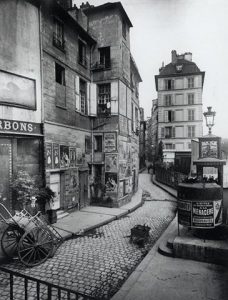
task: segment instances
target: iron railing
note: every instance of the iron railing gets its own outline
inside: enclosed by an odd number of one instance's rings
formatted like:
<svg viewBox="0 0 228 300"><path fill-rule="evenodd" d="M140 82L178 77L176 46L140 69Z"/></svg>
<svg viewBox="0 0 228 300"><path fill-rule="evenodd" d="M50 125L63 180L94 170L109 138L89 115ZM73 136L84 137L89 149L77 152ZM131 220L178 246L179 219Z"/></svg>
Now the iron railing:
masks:
<svg viewBox="0 0 228 300"><path fill-rule="evenodd" d="M60 300L65 299L70 300L74 299L75 300L101 300L101 298L94 297L87 295L81 293L64 287L59 286L55 284L49 283L43 280L37 279L27 275L14 271L5 268L0 266L0 273L4 273L8 274L9 285L9 289L4 288L4 295L6 291L8 291L7 300L12 300L16 299L16 291L18 294L18 280L20 280L21 278L20 287L24 286L23 289L24 290L22 299L26 300L33 299L39 300L43 299L54 300ZM14 289L15 281L17 281L17 290ZM32 289L31 287L32 284Z"/></svg>

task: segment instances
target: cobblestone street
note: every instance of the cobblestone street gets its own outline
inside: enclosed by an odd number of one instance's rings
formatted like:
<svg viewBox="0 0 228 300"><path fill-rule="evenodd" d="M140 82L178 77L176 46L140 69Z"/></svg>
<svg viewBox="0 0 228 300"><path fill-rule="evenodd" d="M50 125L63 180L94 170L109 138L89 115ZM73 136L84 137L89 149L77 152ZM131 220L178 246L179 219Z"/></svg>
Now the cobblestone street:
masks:
<svg viewBox="0 0 228 300"><path fill-rule="evenodd" d="M63 243L54 256L41 265L33 268L27 268L23 266L18 262L11 263L7 267L15 271L65 287L75 290L84 294L93 296L99 298L109 298L116 292L147 253L152 246L174 217L175 213L176 204L173 198L152 184L148 174L142 174L140 177L140 187L151 194L144 193L145 202L144 205L128 215L87 233L85 236L69 240ZM146 224L151 228L149 238L144 247L140 247L130 241L130 236L131 228L138 224ZM9 299L9 283L7 279L3 277L0 283L0 290L1 300ZM23 299L23 288L20 288L21 284L18 280L17 295L15 299ZM35 292L31 285L31 293ZM29 299L36 299L31 296ZM48 299L43 296L41 299Z"/></svg>

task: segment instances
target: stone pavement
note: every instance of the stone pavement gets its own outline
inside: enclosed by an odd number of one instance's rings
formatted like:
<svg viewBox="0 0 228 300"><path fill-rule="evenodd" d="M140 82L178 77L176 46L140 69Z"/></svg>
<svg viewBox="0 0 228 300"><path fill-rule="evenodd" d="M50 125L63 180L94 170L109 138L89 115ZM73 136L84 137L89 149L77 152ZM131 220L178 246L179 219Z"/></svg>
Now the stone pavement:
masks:
<svg viewBox="0 0 228 300"><path fill-rule="evenodd" d="M131 273L142 260L171 221L175 217L176 204L173 198L164 192L159 192L157 187L154 187L155 194L147 195L144 205L130 213L105 225L87 232L83 236L65 241L57 251L53 258L51 258L41 265L31 268L27 268L16 261L5 266L10 269L59 285L73 289L81 293L94 296L98 298L102 297L108 300L116 292ZM130 241L130 236L131 228L138 224L145 224L151 227L149 238L143 248ZM8 300L9 287L9 283L7 279L3 277L0 280L0 290L1 300ZM24 296L20 280L17 283L15 299L21 300ZM145 174L140 174L140 187L141 182L150 181L149 175ZM34 287L31 286L31 299L34 299ZM159 194L160 200L156 199ZM41 299L45 299L43 294ZM151 192L154 192L152 187Z"/></svg>
<svg viewBox="0 0 228 300"><path fill-rule="evenodd" d="M163 240L167 240L170 235L177 235L177 220L175 218L164 234L160 237L154 246L143 260L123 285L119 291L112 297L112 300L167 300L171 299L180 300L224 300L228 299L228 268L223 266L190 260L186 260L178 258L172 258L164 256L158 253L158 246Z"/></svg>

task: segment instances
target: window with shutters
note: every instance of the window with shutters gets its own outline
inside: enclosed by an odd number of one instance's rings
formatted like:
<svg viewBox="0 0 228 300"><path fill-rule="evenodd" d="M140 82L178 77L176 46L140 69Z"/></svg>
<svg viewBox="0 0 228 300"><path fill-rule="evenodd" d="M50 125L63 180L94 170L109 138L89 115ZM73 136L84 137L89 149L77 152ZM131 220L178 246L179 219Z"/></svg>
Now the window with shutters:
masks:
<svg viewBox="0 0 228 300"><path fill-rule="evenodd" d="M173 90L174 88L174 80L172 79L165 79L165 90Z"/></svg>
<svg viewBox="0 0 228 300"><path fill-rule="evenodd" d="M165 95L164 98L164 105L167 106L171 106L172 104L172 95Z"/></svg>
<svg viewBox="0 0 228 300"><path fill-rule="evenodd" d="M164 133L165 137L166 138L172 138L172 127L165 127L165 135Z"/></svg>
<svg viewBox="0 0 228 300"><path fill-rule="evenodd" d="M188 126L188 137L191 138L195 137L195 126Z"/></svg>
<svg viewBox="0 0 228 300"><path fill-rule="evenodd" d="M107 84L99 84L98 87L98 115L103 115L107 116L111 115L111 84L109 83L105 83Z"/></svg>
<svg viewBox="0 0 228 300"><path fill-rule="evenodd" d="M194 77L189 77L188 80L188 88L194 88Z"/></svg>
<svg viewBox="0 0 228 300"><path fill-rule="evenodd" d="M165 122L173 122L175 117L175 111L168 110L170 111L165 111Z"/></svg>
<svg viewBox="0 0 228 300"><path fill-rule="evenodd" d="M80 79L79 84L80 82L80 104L81 108L80 106L81 113L86 114L87 114L87 104L86 89L86 82L84 80Z"/></svg>
<svg viewBox="0 0 228 300"><path fill-rule="evenodd" d="M188 121L193 121L195 118L194 114L195 116L195 111L191 109L189 110L188 111Z"/></svg>
<svg viewBox="0 0 228 300"><path fill-rule="evenodd" d="M188 94L188 105L193 105L194 103L194 94L192 93L190 94Z"/></svg>

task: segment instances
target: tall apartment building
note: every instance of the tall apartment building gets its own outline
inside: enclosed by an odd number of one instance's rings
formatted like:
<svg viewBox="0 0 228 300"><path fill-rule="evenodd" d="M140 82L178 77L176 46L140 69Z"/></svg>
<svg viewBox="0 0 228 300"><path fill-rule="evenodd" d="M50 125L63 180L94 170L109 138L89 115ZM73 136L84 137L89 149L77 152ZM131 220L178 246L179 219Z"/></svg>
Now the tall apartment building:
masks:
<svg viewBox="0 0 228 300"><path fill-rule="evenodd" d="M106 198L111 206L119 206L128 201L133 192L137 189L138 167L138 158L139 100L138 87L141 80L137 67L130 53L130 29L132 25L120 2L106 4L95 7L86 3L80 7L72 6L72 0L2 0L0 4L0 35L2 39L0 49L0 198L10 210L14 208L10 183L14 175L20 170L25 170L31 175L40 175L56 194L53 209L79 208L91 203L91 185L98 179L106 188Z"/></svg>
<svg viewBox="0 0 228 300"><path fill-rule="evenodd" d="M160 68L159 75L155 75L155 80L158 99L157 105L158 113L158 142L162 140L164 147L164 159L167 161L174 161L175 151L191 151L191 139L197 137L202 137L202 131L203 118L202 109L202 96L205 72L200 71L198 67L192 60L192 55L190 52L178 55L174 49L171 54L171 63Z"/></svg>

